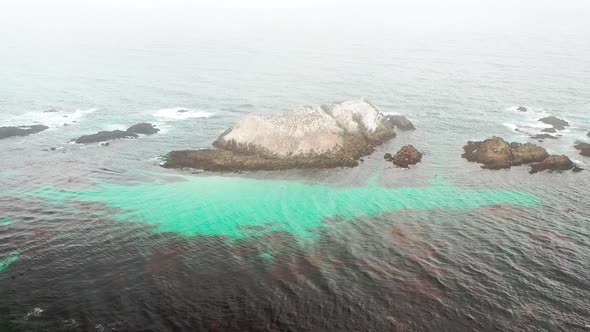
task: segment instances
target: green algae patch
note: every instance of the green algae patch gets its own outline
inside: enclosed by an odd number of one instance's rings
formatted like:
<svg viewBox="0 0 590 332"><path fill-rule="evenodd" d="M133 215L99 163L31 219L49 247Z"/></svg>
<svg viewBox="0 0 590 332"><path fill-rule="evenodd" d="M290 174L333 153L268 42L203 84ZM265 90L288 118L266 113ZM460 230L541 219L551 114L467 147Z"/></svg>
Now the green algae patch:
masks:
<svg viewBox="0 0 590 332"><path fill-rule="evenodd" d="M237 239L263 235L273 232L289 232L301 240L317 237L317 229L326 225L325 220L335 217L342 221L349 221L355 218L375 216L385 212L406 209L422 210L439 209L472 209L487 205L506 204L529 206L538 204L540 200L536 196L522 192L502 190L470 190L460 189L445 181L433 182L429 187L403 188L386 188L373 183L362 187L342 188L324 185L311 185L295 181L269 180L216 176L191 177L186 175L185 181L166 182L160 179L140 184L126 185L97 182L95 189L75 192L43 187L32 194L59 203L71 200L78 201L103 203L120 211L115 217L119 221L149 223L154 225L153 232L171 232L187 236L210 235Z"/></svg>
<svg viewBox="0 0 590 332"><path fill-rule="evenodd" d="M5 257L1 259L0 260L0 272L1 272L7 268L8 268L10 264L14 263L20 257L20 253L18 252L14 252Z"/></svg>
<svg viewBox="0 0 590 332"><path fill-rule="evenodd" d="M8 225L12 223L12 220L8 218L4 219L0 219L0 226L4 226Z"/></svg>

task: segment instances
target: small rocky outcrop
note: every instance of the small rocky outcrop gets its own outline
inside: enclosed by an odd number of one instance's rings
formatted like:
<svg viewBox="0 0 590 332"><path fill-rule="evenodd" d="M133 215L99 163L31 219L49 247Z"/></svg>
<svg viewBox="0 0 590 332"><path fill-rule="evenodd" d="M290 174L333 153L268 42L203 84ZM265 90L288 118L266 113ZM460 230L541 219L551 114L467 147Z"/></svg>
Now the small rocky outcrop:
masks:
<svg viewBox="0 0 590 332"><path fill-rule="evenodd" d="M233 126L220 135L213 144L216 149L172 151L164 157L163 167L174 168L186 167L214 171L271 170L279 170L297 168L325 168L358 166L360 158L373 152L375 147L395 137L394 126L390 119L377 110L375 106L365 100L353 100L316 107L305 106L291 112L269 115L250 114L241 119Z"/></svg>
<svg viewBox="0 0 590 332"><path fill-rule="evenodd" d="M518 111L523 112L527 112L528 109L527 108L523 106L519 106L517 109Z"/></svg>
<svg viewBox="0 0 590 332"><path fill-rule="evenodd" d="M560 119L554 116L548 116L550 117L545 117L538 120L539 121L549 125L553 126L554 129L559 130L563 130L570 125L569 124L568 122L562 119Z"/></svg>
<svg viewBox="0 0 590 332"><path fill-rule="evenodd" d="M416 129L413 123L406 117L402 115L390 115L386 117L394 126L403 131L415 130Z"/></svg>
<svg viewBox="0 0 590 332"><path fill-rule="evenodd" d="M390 160L397 166L403 168L408 168L410 165L414 165L420 162L422 159L423 154L416 149L413 145L406 145L401 148Z"/></svg>
<svg viewBox="0 0 590 332"><path fill-rule="evenodd" d="M26 136L38 133L48 129L49 127L42 125L33 125L29 126L14 126L0 127L0 139L5 139L5 138L21 136Z"/></svg>
<svg viewBox="0 0 590 332"><path fill-rule="evenodd" d="M578 142L574 145L574 148L580 151L580 155L587 157L590 157L590 143Z"/></svg>
<svg viewBox="0 0 590 332"><path fill-rule="evenodd" d="M588 131L587 136L590 137L590 132L589 133Z"/></svg>
<svg viewBox="0 0 590 332"><path fill-rule="evenodd" d="M96 143L119 139L130 138L137 138L138 134L151 135L160 131L154 125L147 123L141 123L135 125L131 127L125 131L120 130L108 131L101 131L97 133L89 135L82 136L74 141L79 144L87 144Z"/></svg>
<svg viewBox="0 0 590 332"><path fill-rule="evenodd" d="M534 162L540 162L549 156L545 149L536 145L529 143L509 143L499 137L494 137L481 141L470 141L463 147L464 151L463 157L469 161L483 164L482 168L497 170Z"/></svg>
<svg viewBox="0 0 590 332"><path fill-rule="evenodd" d="M558 131L554 128L553 127L549 128L545 128L540 131L550 133L555 133Z"/></svg>
<svg viewBox="0 0 590 332"><path fill-rule="evenodd" d="M533 174L539 172L547 170L554 171L563 171L573 169L575 166L573 162L565 155L550 155L542 161L538 163L531 164L530 167L529 173Z"/></svg>
<svg viewBox="0 0 590 332"><path fill-rule="evenodd" d="M128 132L136 134L151 135L158 133L160 130L153 125L149 123L139 123L134 125L127 129L127 133Z"/></svg>

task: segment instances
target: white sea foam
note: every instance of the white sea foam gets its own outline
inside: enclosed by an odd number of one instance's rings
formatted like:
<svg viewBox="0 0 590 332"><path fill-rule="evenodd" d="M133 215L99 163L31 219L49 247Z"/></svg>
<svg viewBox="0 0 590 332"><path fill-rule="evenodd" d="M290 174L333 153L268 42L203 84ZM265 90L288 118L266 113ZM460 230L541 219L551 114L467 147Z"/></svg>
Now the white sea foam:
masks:
<svg viewBox="0 0 590 332"><path fill-rule="evenodd" d="M518 125L511 123L503 123L504 126L508 128L512 131L516 131L517 128L518 130Z"/></svg>
<svg viewBox="0 0 590 332"><path fill-rule="evenodd" d="M7 120L3 121L2 125L28 125L33 124L44 125L50 127L60 127L66 125L72 125L77 123L85 116L96 111L96 108L89 108L91 109L82 110L68 111L62 110L46 111L28 112L20 115L14 116Z"/></svg>
<svg viewBox="0 0 590 332"><path fill-rule="evenodd" d="M174 121L191 119L198 118L208 118L214 115L214 113L205 111L197 111L186 108L176 107L178 108L171 108L161 109L152 114L155 118L160 119L164 121Z"/></svg>

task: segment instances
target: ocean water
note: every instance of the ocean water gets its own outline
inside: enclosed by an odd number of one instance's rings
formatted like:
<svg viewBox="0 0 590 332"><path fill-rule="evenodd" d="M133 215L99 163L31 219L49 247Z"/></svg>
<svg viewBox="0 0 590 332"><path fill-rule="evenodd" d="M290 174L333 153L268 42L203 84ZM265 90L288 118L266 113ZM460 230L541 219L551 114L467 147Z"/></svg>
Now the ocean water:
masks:
<svg viewBox="0 0 590 332"><path fill-rule="evenodd" d="M580 156L572 146L590 130L590 41L578 35L551 36L472 33L468 35L420 36L385 35L350 39L311 39L270 35L247 38L205 39L188 36L162 40L72 40L59 43L8 41L0 54L0 126L42 124L51 128L33 136L0 140L0 329L19 331L473 331L585 331L590 323L590 204L590 159ZM219 134L245 114L289 111L301 105L326 103L365 97L385 113L408 115L418 130L401 133L355 168L218 174L160 168L161 156L172 150L209 147ZM511 141L525 142L545 126L536 120L546 115L556 115L571 122L560 138L539 143L551 153L566 154L587 171L529 175L525 166L499 171L484 170L460 157L465 141L499 135ZM101 130L123 129L142 121L154 123L162 130L156 135L111 142L110 146L72 144L69 140ZM382 155L410 143L425 153L422 163L407 170L396 169ZM527 106L528 112L517 112L517 106Z"/></svg>

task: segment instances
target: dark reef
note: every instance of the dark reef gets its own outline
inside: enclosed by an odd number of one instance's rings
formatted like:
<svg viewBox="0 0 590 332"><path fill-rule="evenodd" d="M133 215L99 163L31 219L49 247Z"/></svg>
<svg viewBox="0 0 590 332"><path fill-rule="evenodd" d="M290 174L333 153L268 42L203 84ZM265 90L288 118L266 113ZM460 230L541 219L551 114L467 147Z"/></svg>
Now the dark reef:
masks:
<svg viewBox="0 0 590 332"><path fill-rule="evenodd" d="M117 139L132 138L137 138L138 134L151 135L159 132L159 129L155 128L155 126L149 123L140 123L130 127L130 128L125 131L120 130L108 131L101 131L97 133L89 135L82 136L75 140L76 143L81 144L86 144L103 142Z"/></svg>
<svg viewBox="0 0 590 332"><path fill-rule="evenodd" d="M5 138L21 136L26 136L38 133L48 129L49 127L41 125L33 125L29 126L16 126L0 127L0 139L5 139Z"/></svg>

